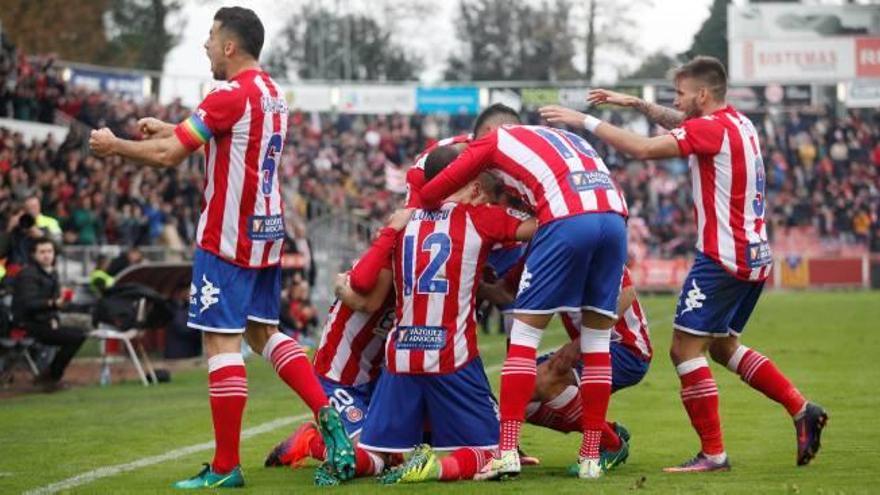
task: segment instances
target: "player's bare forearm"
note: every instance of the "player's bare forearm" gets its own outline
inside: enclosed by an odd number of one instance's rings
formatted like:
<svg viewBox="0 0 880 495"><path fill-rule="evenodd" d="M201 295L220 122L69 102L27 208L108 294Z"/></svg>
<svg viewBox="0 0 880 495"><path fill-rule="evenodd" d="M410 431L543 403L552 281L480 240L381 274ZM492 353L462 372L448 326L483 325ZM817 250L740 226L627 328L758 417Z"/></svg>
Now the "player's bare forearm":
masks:
<svg viewBox="0 0 880 495"><path fill-rule="evenodd" d="M598 138L622 152L640 160L673 158L681 155L676 141L671 135L666 135L654 137L646 137L610 124L603 122L592 131Z"/></svg>
<svg viewBox="0 0 880 495"><path fill-rule="evenodd" d="M132 141L117 138L112 145L112 153L140 162L152 167L165 168L177 166L188 154L173 133L170 137L140 141Z"/></svg>
<svg viewBox="0 0 880 495"><path fill-rule="evenodd" d="M639 112L643 114L653 123L659 125L664 128L670 130L681 125L685 117L683 113L672 108L666 107L639 99L634 106Z"/></svg>

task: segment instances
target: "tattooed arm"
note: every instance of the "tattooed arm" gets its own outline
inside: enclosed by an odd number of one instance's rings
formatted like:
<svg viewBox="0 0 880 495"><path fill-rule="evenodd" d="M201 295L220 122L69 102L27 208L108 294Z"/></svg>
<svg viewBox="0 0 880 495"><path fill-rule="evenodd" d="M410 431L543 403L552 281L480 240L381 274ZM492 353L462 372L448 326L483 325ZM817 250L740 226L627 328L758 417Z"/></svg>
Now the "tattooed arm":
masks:
<svg viewBox="0 0 880 495"><path fill-rule="evenodd" d="M674 109L651 103L634 96L602 89L594 89L589 92L587 99L593 105L605 103L634 108L643 114L653 123L661 126L667 129L672 129L681 125L684 119L684 114Z"/></svg>

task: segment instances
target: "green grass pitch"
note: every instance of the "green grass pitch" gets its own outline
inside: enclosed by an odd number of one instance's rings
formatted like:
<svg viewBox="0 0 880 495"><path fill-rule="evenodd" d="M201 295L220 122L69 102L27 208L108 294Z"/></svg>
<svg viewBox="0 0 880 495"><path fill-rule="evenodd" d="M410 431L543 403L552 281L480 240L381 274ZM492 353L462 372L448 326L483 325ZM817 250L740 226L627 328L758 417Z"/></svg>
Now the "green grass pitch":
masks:
<svg viewBox="0 0 880 495"><path fill-rule="evenodd" d="M518 481L491 484L471 482L384 487L369 479L320 490L347 493L564 493L877 493L880 489L880 428L877 387L880 381L880 295L876 292L836 292L832 293L769 293L761 300L743 341L772 358L806 395L826 407L831 415L820 455L809 468L795 468L795 436L791 421L781 407L755 392L722 367L712 364L721 393L721 411L726 443L733 465L732 472L695 475L666 475L660 468L684 460L696 452L699 445L678 398L678 382L667 355L674 301L670 296L643 298L651 325L656 357L643 384L614 395L609 416L626 424L633 434L630 462L599 480L589 482L565 477L565 468L576 455L579 438L527 426L523 440L524 449L542 459L541 467L526 469ZM132 383L107 388L89 387L49 396L38 395L0 400L0 493L21 493L107 466L124 464L185 447L212 441L205 371L175 374L172 383L147 389ZM294 427L285 424L242 440L242 455L247 487L238 493L306 493L319 490L312 485L313 463L303 470L265 469L261 465L267 451ZM170 493L171 482L194 474L211 456L211 449L91 481L66 490L73 493ZM261 359L252 358L248 364L250 392L244 428L251 428L280 418L301 415L306 411ZM502 337L482 337L483 358L496 387L504 346ZM546 332L542 350L562 343L564 331L554 326Z"/></svg>

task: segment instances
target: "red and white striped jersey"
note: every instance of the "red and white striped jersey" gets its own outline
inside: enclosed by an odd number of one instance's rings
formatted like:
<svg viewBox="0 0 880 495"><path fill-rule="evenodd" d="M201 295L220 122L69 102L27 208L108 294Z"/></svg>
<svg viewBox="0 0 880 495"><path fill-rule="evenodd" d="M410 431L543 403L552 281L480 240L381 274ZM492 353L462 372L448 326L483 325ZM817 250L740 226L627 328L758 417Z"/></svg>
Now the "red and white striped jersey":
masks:
<svg viewBox="0 0 880 495"><path fill-rule="evenodd" d="M424 175L424 167L427 156L436 148L454 144L467 143L472 140L472 134L463 134L452 137L445 138L436 142L429 146L417 156L412 165L407 172L406 178L407 186L407 194L405 203L407 208L416 208L420 207L420 191L425 182Z"/></svg>
<svg viewBox="0 0 880 495"><path fill-rule="evenodd" d="M438 210L415 210L409 223L399 235L393 257L394 286L397 299L397 321L386 343L386 367L390 372L404 374L444 374L454 372L478 356L475 313L475 301L478 284L488 252L498 242L513 240L522 218L501 207L485 205L475 206L447 202Z"/></svg>
<svg viewBox="0 0 880 495"><path fill-rule="evenodd" d="M651 360L653 351L650 340L650 335L646 315L637 298L624 313L612 329L612 341L619 343L647 362ZM581 313L577 312L559 314L567 333L573 339L580 336ZM634 286L628 268L624 267L621 290Z"/></svg>
<svg viewBox="0 0 880 495"><path fill-rule="evenodd" d="M608 169L599 155L585 139L569 131L541 126L510 125L503 126L481 138L471 142L458 158L420 191L425 207L433 206L477 176L482 171L490 171L534 209L540 223L544 224L553 220L583 213L612 212L627 216L627 206L623 195L614 182Z"/></svg>
<svg viewBox="0 0 880 495"><path fill-rule="evenodd" d="M175 128L175 133L184 146L192 151L204 145L206 157L206 175L200 220L198 224L196 242L199 247L239 266L254 268L279 264L284 237L283 208L278 179L278 172L287 130L288 106L277 86L265 71L250 68L213 89L190 117Z"/></svg>
<svg viewBox="0 0 880 495"><path fill-rule="evenodd" d="M355 311L338 300L334 301L323 329L319 346L313 361L316 374L323 377L346 386L357 386L371 381L377 378L383 364L385 339L393 325L395 314L395 297L390 293L382 307L373 313Z"/></svg>
<svg viewBox="0 0 880 495"><path fill-rule="evenodd" d="M718 263L739 279L757 281L767 279L772 265L772 255L764 219L766 207L764 191L765 187L765 172L756 129L751 121L730 105L708 116L686 120L681 127L672 130L671 134L677 141L682 156L688 156L692 177L692 187L698 234L696 249Z"/></svg>

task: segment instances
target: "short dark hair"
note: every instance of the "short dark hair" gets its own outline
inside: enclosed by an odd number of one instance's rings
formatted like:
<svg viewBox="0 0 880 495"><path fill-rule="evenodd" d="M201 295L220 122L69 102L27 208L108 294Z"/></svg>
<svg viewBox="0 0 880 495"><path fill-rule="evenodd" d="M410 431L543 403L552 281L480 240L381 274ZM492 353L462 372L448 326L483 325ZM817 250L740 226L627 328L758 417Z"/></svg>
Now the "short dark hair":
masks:
<svg viewBox="0 0 880 495"><path fill-rule="evenodd" d="M438 147L429 153L425 160L424 172L425 182L428 182L441 172L446 166L454 160L460 154L458 147L453 144L448 146L442 146Z"/></svg>
<svg viewBox="0 0 880 495"><path fill-rule="evenodd" d="M55 248L55 244L50 238L46 237L41 237L32 241L30 248L30 253L31 255L35 254L39 246L48 244L52 245L53 249Z"/></svg>
<svg viewBox="0 0 880 495"><path fill-rule="evenodd" d="M520 117L518 112L512 108L501 103L495 103L483 110L477 117L474 122L473 131L475 137L479 134L479 130L486 125L494 122L503 119L503 123L521 123Z"/></svg>
<svg viewBox="0 0 880 495"><path fill-rule="evenodd" d="M701 82L706 85L714 98L719 101L723 101L726 97L727 85L727 75L726 70L723 64L719 59L709 56L698 56L693 59L674 71L674 80L677 81L682 78L692 78Z"/></svg>
<svg viewBox="0 0 880 495"><path fill-rule="evenodd" d="M223 7L218 10L214 16L214 20L220 22L221 28L229 31L235 34L241 43L240 48L254 58L258 60L264 43L264 27L260 20L254 11L246 8L237 7Z"/></svg>

